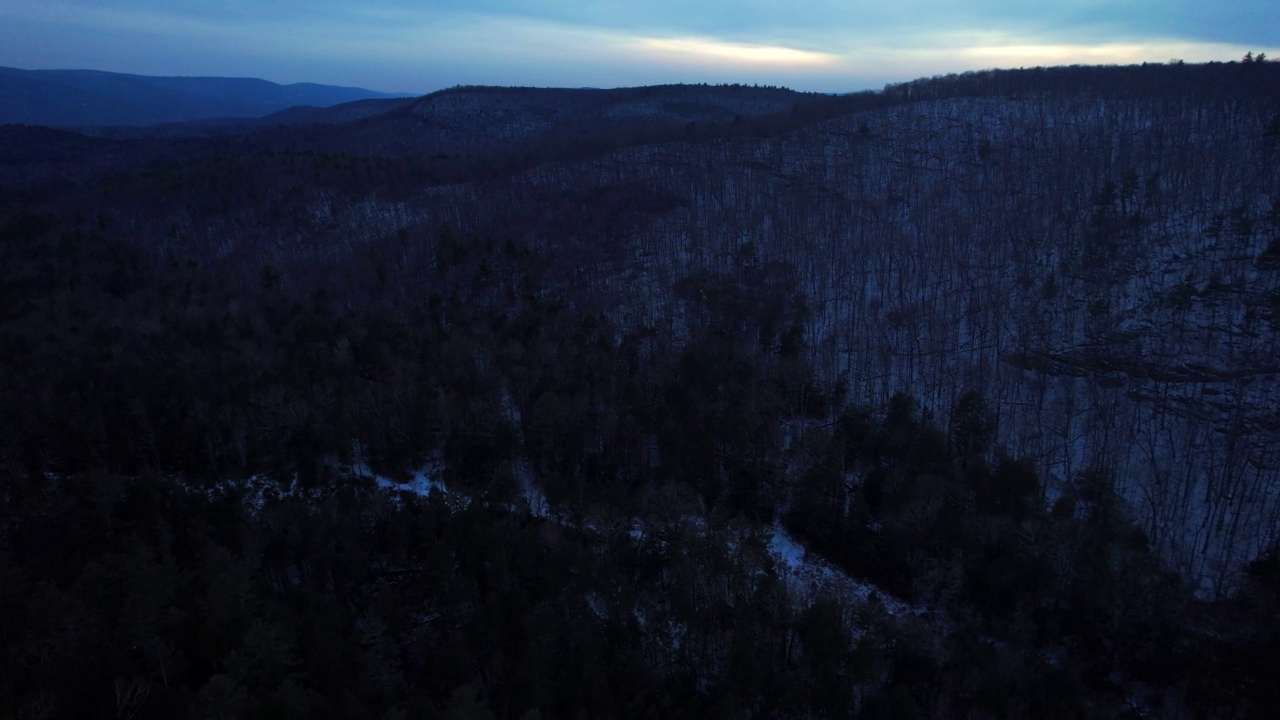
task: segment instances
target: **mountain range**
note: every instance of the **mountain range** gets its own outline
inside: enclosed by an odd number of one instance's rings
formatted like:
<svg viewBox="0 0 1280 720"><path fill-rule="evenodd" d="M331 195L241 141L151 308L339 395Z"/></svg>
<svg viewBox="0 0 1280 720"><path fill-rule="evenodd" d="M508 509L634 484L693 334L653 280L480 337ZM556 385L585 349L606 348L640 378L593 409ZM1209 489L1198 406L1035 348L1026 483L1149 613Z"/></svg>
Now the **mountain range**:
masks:
<svg viewBox="0 0 1280 720"><path fill-rule="evenodd" d="M255 78L191 77L158 77L89 70L30 70L0 67L0 124L24 124L58 126L137 126L215 118L258 117L297 106L325 107L353 101L404 96L356 88L304 83L282 85Z"/></svg>

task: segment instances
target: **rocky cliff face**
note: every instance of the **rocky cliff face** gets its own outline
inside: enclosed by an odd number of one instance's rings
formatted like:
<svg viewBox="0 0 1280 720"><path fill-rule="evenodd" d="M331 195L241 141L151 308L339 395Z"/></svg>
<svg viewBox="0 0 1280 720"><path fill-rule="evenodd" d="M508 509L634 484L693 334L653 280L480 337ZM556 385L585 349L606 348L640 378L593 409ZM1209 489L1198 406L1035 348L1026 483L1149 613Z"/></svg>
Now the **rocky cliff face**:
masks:
<svg viewBox="0 0 1280 720"><path fill-rule="evenodd" d="M673 278L730 261L748 247L764 260L793 264L804 281L812 314L808 333L816 361L868 404L880 404L897 389L912 392L943 417L965 389L979 389L1007 419L999 434L1012 453L1034 457L1052 490L1092 467L1109 471L1148 534L1181 570L1205 580L1207 592L1276 539L1280 458L1277 334L1280 275L1266 253L1280 230L1280 176L1275 169L1276 148L1264 137L1270 107L1152 99L1118 102L1081 95L926 102L843 118L780 137L633 148L593 162L542 167L475 192L449 188L425 193L426 216L466 224L469 218L496 216L545 244L580 247L598 266L584 272L585 285L619 298L619 313L659 318Z"/></svg>

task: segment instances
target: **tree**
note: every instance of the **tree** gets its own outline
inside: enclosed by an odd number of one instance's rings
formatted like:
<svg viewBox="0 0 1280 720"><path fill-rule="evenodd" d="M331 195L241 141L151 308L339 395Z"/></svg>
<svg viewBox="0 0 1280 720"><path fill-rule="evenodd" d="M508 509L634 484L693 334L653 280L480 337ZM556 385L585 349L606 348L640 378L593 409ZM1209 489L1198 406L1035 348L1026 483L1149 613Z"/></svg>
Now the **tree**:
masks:
<svg viewBox="0 0 1280 720"><path fill-rule="evenodd" d="M994 437L996 429L995 416L988 408L984 399L980 393L974 390L968 390L954 403L950 417L950 435L953 452L958 455L963 465L982 460L987 452Z"/></svg>

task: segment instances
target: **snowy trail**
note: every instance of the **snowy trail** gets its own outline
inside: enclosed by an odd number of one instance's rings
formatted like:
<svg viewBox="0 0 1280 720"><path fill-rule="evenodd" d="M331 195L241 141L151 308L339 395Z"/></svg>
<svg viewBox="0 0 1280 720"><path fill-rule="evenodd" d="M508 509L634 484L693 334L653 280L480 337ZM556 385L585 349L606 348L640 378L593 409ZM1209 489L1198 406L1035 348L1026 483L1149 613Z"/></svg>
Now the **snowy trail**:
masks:
<svg viewBox="0 0 1280 720"><path fill-rule="evenodd" d="M797 600L807 603L825 595L837 598L846 603L859 604L875 599L890 616L910 615L921 616L928 612L927 608L905 602L885 592L873 584L857 580L840 568L810 551L776 521L769 530L767 552L776 565L778 571ZM381 489L396 492L406 492L425 498L439 493L453 507L460 509L470 504L473 499L464 493L450 491L441 478L441 467L432 463L414 472L408 482L400 482L377 475L364 465L358 464L347 468L352 475L373 479ZM545 496L527 466L519 465L515 469L515 478L525 505L512 505L507 509L564 524L570 522L568 516L552 512ZM632 518L627 534L634 542L643 542L652 532L642 518ZM707 522L702 518L688 518L705 531Z"/></svg>
<svg viewBox="0 0 1280 720"><path fill-rule="evenodd" d="M768 552L778 564L779 570L789 587L798 599L810 601L825 593L847 602L865 602L876 597L889 615L913 614L918 616L927 613L926 608L910 604L891 596L872 584L856 580L831 563L810 552L780 525L775 523L772 529L768 546Z"/></svg>

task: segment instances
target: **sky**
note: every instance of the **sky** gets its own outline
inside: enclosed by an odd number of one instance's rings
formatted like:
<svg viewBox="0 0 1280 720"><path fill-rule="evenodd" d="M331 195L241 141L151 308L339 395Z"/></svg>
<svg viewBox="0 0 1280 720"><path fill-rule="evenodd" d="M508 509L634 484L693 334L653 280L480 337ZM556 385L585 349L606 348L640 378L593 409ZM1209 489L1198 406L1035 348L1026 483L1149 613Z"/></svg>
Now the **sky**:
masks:
<svg viewBox="0 0 1280 720"><path fill-rule="evenodd" d="M366 0L356 3L333 0L0 0L0 65L30 69L83 68L154 75L251 76L284 83L307 81L417 94L460 84L580 87L614 87L680 82L743 82L825 92L878 89L886 83L973 69L1043 65L1233 60L1248 51L1265 52L1280 61L1280 1L1264 0L775 0Z"/></svg>

